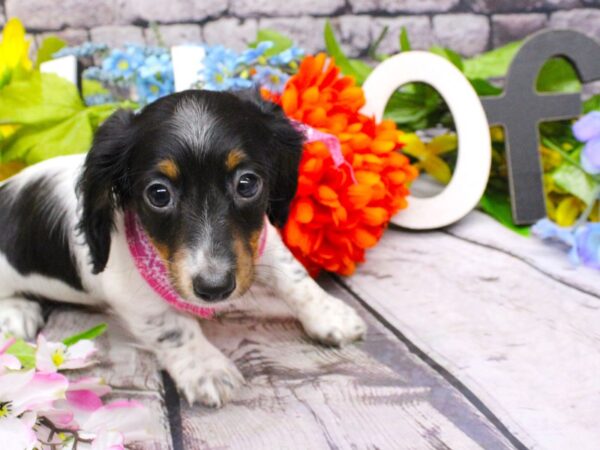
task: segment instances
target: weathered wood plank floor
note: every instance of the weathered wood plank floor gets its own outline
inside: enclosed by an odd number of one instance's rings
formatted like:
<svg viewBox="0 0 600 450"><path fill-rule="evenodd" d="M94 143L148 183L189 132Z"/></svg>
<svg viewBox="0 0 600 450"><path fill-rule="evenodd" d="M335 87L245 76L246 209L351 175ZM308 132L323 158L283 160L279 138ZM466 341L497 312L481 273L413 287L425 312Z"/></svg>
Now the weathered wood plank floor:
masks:
<svg viewBox="0 0 600 450"><path fill-rule="evenodd" d="M365 341L340 350L313 345L282 303L255 288L239 310L228 312L203 326L210 339L236 362L248 382L233 402L218 410L190 406L178 396L169 379L162 374L151 354L140 348L109 318L110 332L99 340L105 360L85 374L103 375L120 396L130 396L150 405L163 422L159 441L141 447L149 449L304 449L549 448L600 448L600 292L597 272L572 268L562 253L557 249L517 236L480 213L473 213L461 223L444 231L419 233L389 229L380 245L368 253L368 262L351 278L324 277L322 285L357 308L370 325ZM56 338L108 319L102 315L74 309L56 309L51 315L45 333Z"/></svg>

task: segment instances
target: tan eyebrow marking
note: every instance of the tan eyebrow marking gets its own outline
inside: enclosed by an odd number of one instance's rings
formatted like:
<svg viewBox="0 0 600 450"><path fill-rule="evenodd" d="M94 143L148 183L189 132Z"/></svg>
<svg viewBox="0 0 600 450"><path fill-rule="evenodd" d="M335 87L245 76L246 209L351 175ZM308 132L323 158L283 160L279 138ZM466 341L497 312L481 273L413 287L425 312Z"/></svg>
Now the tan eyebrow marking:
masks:
<svg viewBox="0 0 600 450"><path fill-rule="evenodd" d="M246 157L245 153L242 151L237 149L233 149L228 153L226 161L226 168L230 171L234 170Z"/></svg>
<svg viewBox="0 0 600 450"><path fill-rule="evenodd" d="M170 159L166 159L159 162L157 166L159 171L172 180L176 180L179 176L179 169L177 165L174 161Z"/></svg>

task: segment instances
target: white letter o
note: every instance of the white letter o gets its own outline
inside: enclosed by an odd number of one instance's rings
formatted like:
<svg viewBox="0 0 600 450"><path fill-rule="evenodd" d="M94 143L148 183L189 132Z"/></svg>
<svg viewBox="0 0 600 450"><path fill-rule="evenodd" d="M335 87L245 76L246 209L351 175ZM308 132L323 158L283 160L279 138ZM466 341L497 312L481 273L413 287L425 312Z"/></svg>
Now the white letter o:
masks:
<svg viewBox="0 0 600 450"><path fill-rule="evenodd" d="M389 99L399 86L413 82L425 82L437 90L446 102L452 114L458 136L459 147L456 166L451 181L441 193L429 198L417 198L412 196L408 198L409 207L392 218L391 223L410 229L434 229L454 223L470 212L478 203L485 190L489 176L491 161L491 143L488 124L483 107L475 91L461 72L452 63L441 57L427 52L411 51L393 56L378 65L363 84L366 103L361 112L366 115L374 115L377 121L381 120Z"/></svg>

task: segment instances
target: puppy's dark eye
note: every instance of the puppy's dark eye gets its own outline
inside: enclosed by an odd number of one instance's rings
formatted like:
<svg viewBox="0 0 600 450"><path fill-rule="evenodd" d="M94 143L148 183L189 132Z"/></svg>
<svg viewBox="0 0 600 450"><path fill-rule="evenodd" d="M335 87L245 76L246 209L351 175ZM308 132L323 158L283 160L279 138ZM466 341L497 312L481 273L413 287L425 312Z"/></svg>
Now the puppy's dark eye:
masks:
<svg viewBox="0 0 600 450"><path fill-rule="evenodd" d="M252 173L243 173L238 179L236 190L239 195L244 198L251 198L257 195L259 191L261 186L261 182L260 178L256 175Z"/></svg>
<svg viewBox="0 0 600 450"><path fill-rule="evenodd" d="M149 186L146 191L146 197L150 204L156 208L165 208L171 204L171 193L168 187L162 184L158 183L154 183Z"/></svg>

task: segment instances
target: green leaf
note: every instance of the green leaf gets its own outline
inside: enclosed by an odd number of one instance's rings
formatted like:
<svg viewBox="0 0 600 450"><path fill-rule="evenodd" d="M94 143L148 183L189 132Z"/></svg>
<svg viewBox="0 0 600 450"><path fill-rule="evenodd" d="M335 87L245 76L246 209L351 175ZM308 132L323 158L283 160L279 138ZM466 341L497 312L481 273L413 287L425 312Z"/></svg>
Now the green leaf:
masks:
<svg viewBox="0 0 600 450"><path fill-rule="evenodd" d="M477 79L469 79L471 84L479 96L489 96L500 95L503 90L495 86L486 80L475 78Z"/></svg>
<svg viewBox="0 0 600 450"><path fill-rule="evenodd" d="M434 46L429 49L430 52L438 55L443 57L448 60L458 68L462 72L464 68L463 62L461 56L457 53L447 48L440 47Z"/></svg>
<svg viewBox="0 0 600 450"><path fill-rule="evenodd" d="M92 340L102 335L107 329L107 323L102 323L98 325L83 332L69 337L63 340L63 343L67 346L71 346L78 342L82 340Z"/></svg>
<svg viewBox="0 0 600 450"><path fill-rule="evenodd" d="M28 80L16 81L5 87L0 93L0 124L9 124L28 125L44 123L58 122L66 119L81 111L85 108L75 85L53 74L41 73L37 72Z"/></svg>
<svg viewBox="0 0 600 450"><path fill-rule="evenodd" d="M72 116L63 121L48 125L22 127L7 140L3 154L5 161L22 160L29 165L51 158L60 156L87 152L91 145L94 133L88 111L83 111Z"/></svg>
<svg viewBox="0 0 600 450"><path fill-rule="evenodd" d="M511 205L507 194L503 194L492 189L488 189L480 200L479 207L486 213L497 220L502 224L513 231L521 235L526 236L530 236L530 228L526 226L519 226L514 224L512 217Z"/></svg>
<svg viewBox="0 0 600 450"><path fill-rule="evenodd" d="M14 343L7 349L6 353L14 356L18 359L25 370L29 370L34 368L36 364L35 351L34 347L23 340L19 339Z"/></svg>
<svg viewBox="0 0 600 450"><path fill-rule="evenodd" d="M38 69L42 63L52 60L54 54L66 46L66 42L65 41L54 36L49 36L44 39L41 44L38 50L37 57L35 64L35 68Z"/></svg>
<svg viewBox="0 0 600 450"><path fill-rule="evenodd" d="M411 49L411 45L409 40L408 33L406 27L403 26L400 33L399 37L399 41L400 49L403 52L410 51Z"/></svg>
<svg viewBox="0 0 600 450"><path fill-rule="evenodd" d="M483 79L496 78L505 76L514 57L522 45L522 41L516 41L493 50L463 61L464 73L468 78L478 79Z"/></svg>
<svg viewBox="0 0 600 450"><path fill-rule="evenodd" d="M592 111L600 111L600 94L596 94L585 101L583 103L583 110L584 114L586 114Z"/></svg>
<svg viewBox="0 0 600 450"><path fill-rule="evenodd" d="M249 47L254 48L261 42L268 41L272 42L273 46L265 52L265 56L268 57L275 56L288 49L293 46L293 41L289 38L285 36L274 30L264 28L266 29L259 29L256 37L255 41L249 44Z"/></svg>
<svg viewBox="0 0 600 450"><path fill-rule="evenodd" d="M326 21L324 32L324 36L327 52L330 56L334 58L336 64L341 70L343 74L353 76L358 85L363 85L362 84L372 69L364 63L357 60L350 60L343 52L335 37L332 26L329 21Z"/></svg>
<svg viewBox="0 0 600 450"><path fill-rule="evenodd" d="M551 175L557 186L580 199L588 205L596 200L596 184L591 177L578 167L568 163L564 163L555 170Z"/></svg>
<svg viewBox="0 0 600 450"><path fill-rule="evenodd" d="M539 92L567 92L576 93L581 91L581 85L578 76L574 68L566 59L558 57L548 60L543 66L537 79L536 88Z"/></svg>
<svg viewBox="0 0 600 450"><path fill-rule="evenodd" d="M90 148L95 130L119 105L102 105L86 107L80 97L76 87L71 83L53 74L41 74L37 72L30 80L14 82L0 92L0 124L8 124L19 125L18 130L2 143L0 155L3 161L21 160L28 164L34 163L57 156L86 152Z"/></svg>

